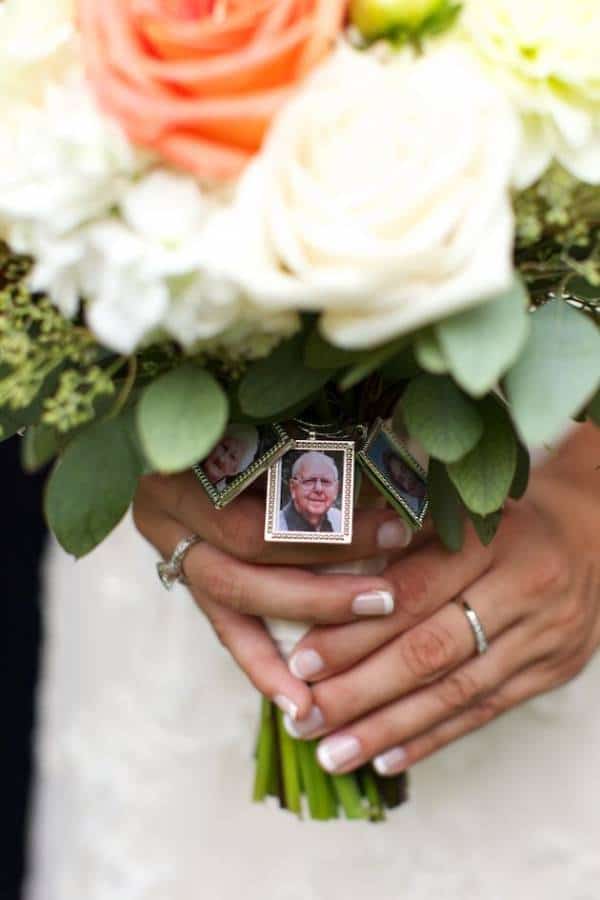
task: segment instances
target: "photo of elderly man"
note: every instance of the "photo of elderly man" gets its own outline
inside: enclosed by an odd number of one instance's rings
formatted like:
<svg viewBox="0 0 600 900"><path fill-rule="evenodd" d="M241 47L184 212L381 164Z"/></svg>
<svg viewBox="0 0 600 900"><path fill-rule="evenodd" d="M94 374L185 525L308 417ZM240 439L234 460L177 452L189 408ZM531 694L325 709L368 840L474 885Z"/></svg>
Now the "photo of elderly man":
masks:
<svg viewBox="0 0 600 900"><path fill-rule="evenodd" d="M338 468L333 458L322 451L309 451L301 454L293 464L287 486L290 494L282 490L282 505L278 519L278 530L292 532L323 532L342 533L342 515L336 504L340 491L340 482Z"/></svg>

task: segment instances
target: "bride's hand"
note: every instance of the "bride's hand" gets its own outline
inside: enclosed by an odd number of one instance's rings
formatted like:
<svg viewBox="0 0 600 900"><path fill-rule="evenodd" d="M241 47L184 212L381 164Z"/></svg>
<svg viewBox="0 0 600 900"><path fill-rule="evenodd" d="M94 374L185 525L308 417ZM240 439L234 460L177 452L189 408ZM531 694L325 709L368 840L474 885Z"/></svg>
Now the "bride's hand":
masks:
<svg viewBox="0 0 600 900"><path fill-rule="evenodd" d="M384 572L396 591L396 612L389 619L315 630L304 638L291 660L292 669L301 675L303 659L312 666L314 709L305 722L290 725L299 737L327 736L318 747L321 764L330 771L347 772L373 758L380 774L395 774L529 698L559 686L580 672L600 644L600 542L598 528L598 480L587 456L588 483L578 484L565 471L536 473L526 499L509 507L492 547L483 550L472 535L460 555L449 557L434 540ZM476 657L474 639L463 608L450 600L458 595L478 613L490 643L488 652ZM324 662L320 672L313 671L319 658Z"/></svg>
<svg viewBox="0 0 600 900"><path fill-rule="evenodd" d="M303 681L290 672L259 617L269 616L309 622L342 623L354 621L362 615L385 615L393 604L392 587L385 578L348 576L322 578L294 566L333 563L397 551L407 546L412 532L395 514L388 511L365 511L355 517L354 540L351 547L328 547L304 545L277 545L264 542L264 498L247 492L230 507L216 512L192 473L171 477L150 476L142 479L134 505L134 517L138 529L158 550L164 558L169 558L178 542L192 532L204 539L188 551L184 561L184 573L195 601L208 617L219 638L258 689L294 717L302 720L311 710L311 690Z"/></svg>

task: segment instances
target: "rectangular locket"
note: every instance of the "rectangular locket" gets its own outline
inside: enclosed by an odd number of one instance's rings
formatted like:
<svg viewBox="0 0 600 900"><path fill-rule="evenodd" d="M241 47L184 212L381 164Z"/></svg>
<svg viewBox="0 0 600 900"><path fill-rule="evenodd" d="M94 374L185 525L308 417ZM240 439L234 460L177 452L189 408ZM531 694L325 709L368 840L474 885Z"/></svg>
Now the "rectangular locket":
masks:
<svg viewBox="0 0 600 900"><path fill-rule="evenodd" d="M288 450L294 442L281 425L277 423L258 425L243 423L232 423L228 427L220 441L205 459L193 466L193 471L217 509L224 508L262 474Z"/></svg>
<svg viewBox="0 0 600 900"><path fill-rule="evenodd" d="M354 441L310 438L305 440L294 440L290 446L269 469L266 501L265 540L276 542L349 544L352 540L355 449Z"/></svg>
<svg viewBox="0 0 600 900"><path fill-rule="evenodd" d="M389 421L377 419L364 445L357 455L358 462L365 473L392 506L416 528L420 528L426 515L429 503L427 492L427 474L419 463L395 434Z"/></svg>

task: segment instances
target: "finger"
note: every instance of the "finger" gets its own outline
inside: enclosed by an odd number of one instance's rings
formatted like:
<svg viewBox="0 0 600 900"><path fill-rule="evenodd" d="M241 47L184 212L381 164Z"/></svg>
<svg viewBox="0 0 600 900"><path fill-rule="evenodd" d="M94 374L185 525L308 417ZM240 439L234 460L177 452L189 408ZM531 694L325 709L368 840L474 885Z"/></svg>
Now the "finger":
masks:
<svg viewBox="0 0 600 900"><path fill-rule="evenodd" d="M192 589L204 596L239 613L307 622L322 622L341 623L355 620L358 616L355 610L365 597L370 598L371 608L378 602L380 615L387 615L393 607L393 594L390 584L379 576L318 575L289 567L264 566L242 562L202 541L191 547L186 554L183 564L184 574ZM186 533L181 524L163 514L155 515L152 520L149 516L146 522L147 533L152 543L168 558L179 541Z"/></svg>
<svg viewBox="0 0 600 900"><path fill-rule="evenodd" d="M306 684L292 675L279 653L276 646L259 619L234 612L202 595L192 589L192 594L196 603L207 616L220 641L228 651L253 684L263 695L272 700L294 721L303 719L310 713L312 702L311 692Z"/></svg>
<svg viewBox="0 0 600 900"><path fill-rule="evenodd" d="M400 561L393 564L381 575L392 584L395 598L395 610L384 619L374 618L338 627L313 628L297 645L290 660L290 666L294 674L312 681L320 681L350 668L386 643L416 624L425 620L445 605L468 585L472 584L489 568L492 559L491 550L482 546L475 533L471 531L460 554L449 553L438 541L431 541L422 548L412 551Z"/></svg>
<svg viewBox="0 0 600 900"><path fill-rule="evenodd" d="M481 704L527 665L528 660L533 666L543 654L542 646L532 647L536 643L527 627L520 626L508 631L496 640L494 648L437 682L352 723L351 727L328 737L319 744L318 757L321 765L329 771L346 772L394 748L402 748L411 740L451 719L464 714Z"/></svg>
<svg viewBox="0 0 600 900"><path fill-rule="evenodd" d="M483 697L465 711L447 720L401 745L391 747L373 759L374 768L381 776L390 776L397 775L452 743L487 724L509 710L553 687L549 682L548 674L540 668L528 668L528 670L510 679L497 690Z"/></svg>
<svg viewBox="0 0 600 900"><path fill-rule="evenodd" d="M247 491L231 505L222 510L217 511L192 472L178 475L166 477L155 475L147 476L141 480L134 506L134 516L139 529L143 534L145 516L157 507L181 523L189 532L198 534L209 543L234 556L247 561L269 564L313 565L371 558L386 553L403 551L413 539L413 531L394 511L383 509L360 510L355 512L352 545L278 544L264 541L265 500L263 496ZM429 538L433 531L428 522L418 535L417 544Z"/></svg>
<svg viewBox="0 0 600 900"><path fill-rule="evenodd" d="M390 703L432 682L439 682L443 675L454 670L472 657L475 650L474 637L464 611L458 604L448 603L434 615L391 641L375 653L346 672L314 685L313 692L314 702L323 716L322 731L336 729L380 707ZM519 574L509 569L493 570L463 592L462 596L477 613L490 643L512 625L521 620L527 602L511 587L513 579L518 582ZM506 602L507 597L513 597L513 603ZM299 736L314 737L314 733Z"/></svg>

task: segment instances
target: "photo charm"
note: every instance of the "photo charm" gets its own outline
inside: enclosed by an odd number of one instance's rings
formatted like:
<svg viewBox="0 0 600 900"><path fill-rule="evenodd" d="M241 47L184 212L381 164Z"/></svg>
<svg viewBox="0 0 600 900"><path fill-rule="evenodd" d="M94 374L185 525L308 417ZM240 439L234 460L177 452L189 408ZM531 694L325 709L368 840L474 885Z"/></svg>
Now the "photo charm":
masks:
<svg viewBox="0 0 600 900"><path fill-rule="evenodd" d="M205 459L193 467L193 471L204 488L217 509L222 509L234 499L269 468L294 442L281 425L277 424L254 425L231 423L222 438Z"/></svg>
<svg viewBox="0 0 600 900"><path fill-rule="evenodd" d="M353 441L308 439L294 441L292 445L269 470L266 506L265 540L272 541L306 543L352 543L355 446Z"/></svg>
<svg viewBox="0 0 600 900"><path fill-rule="evenodd" d="M372 429L365 444L357 455L359 463L367 475L395 509L408 519L413 527L421 527L428 509L427 476L423 468L394 432L390 422L378 419Z"/></svg>

